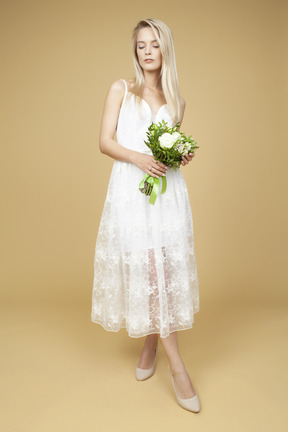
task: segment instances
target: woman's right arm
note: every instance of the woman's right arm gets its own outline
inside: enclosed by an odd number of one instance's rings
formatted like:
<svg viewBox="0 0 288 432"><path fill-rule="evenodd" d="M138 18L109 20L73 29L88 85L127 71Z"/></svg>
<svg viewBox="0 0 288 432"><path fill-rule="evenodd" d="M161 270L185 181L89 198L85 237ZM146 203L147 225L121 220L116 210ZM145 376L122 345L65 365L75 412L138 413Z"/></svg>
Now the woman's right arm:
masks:
<svg viewBox="0 0 288 432"><path fill-rule="evenodd" d="M121 161L134 163L136 165L151 176L155 177L166 173L165 165L159 162L157 165L153 156L144 154L124 147L114 140L114 136L116 131L118 119L122 101L125 93L125 85L122 80L118 80L113 82L109 89L104 105L104 107L100 129L99 146L101 152L117 160ZM148 169L153 167L153 173Z"/></svg>

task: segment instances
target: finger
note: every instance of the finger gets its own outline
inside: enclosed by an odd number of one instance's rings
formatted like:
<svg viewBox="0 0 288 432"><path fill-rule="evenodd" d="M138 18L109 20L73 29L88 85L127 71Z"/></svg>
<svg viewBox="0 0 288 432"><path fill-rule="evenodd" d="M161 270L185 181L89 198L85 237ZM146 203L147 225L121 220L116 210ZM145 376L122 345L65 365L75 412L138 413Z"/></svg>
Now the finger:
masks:
<svg viewBox="0 0 288 432"><path fill-rule="evenodd" d="M192 157L191 157L187 154L186 153L183 157L183 159L186 163L186 161L190 162L192 159Z"/></svg>
<svg viewBox="0 0 288 432"><path fill-rule="evenodd" d="M191 161L195 155L196 154L190 154L192 153L188 154L188 156L190 159Z"/></svg>
<svg viewBox="0 0 288 432"><path fill-rule="evenodd" d="M166 166L166 165L161 162L157 161L154 160L154 162L157 166L154 167L159 168L166 170L165 169L169 168L167 167Z"/></svg>
<svg viewBox="0 0 288 432"><path fill-rule="evenodd" d="M166 175L166 169L163 169L152 167L152 172L158 175Z"/></svg>
<svg viewBox="0 0 288 432"><path fill-rule="evenodd" d="M159 178L159 177L155 171L155 167L154 170L152 166L151 170L149 166L146 170L146 173L150 176L155 178Z"/></svg>
<svg viewBox="0 0 288 432"><path fill-rule="evenodd" d="M156 165L152 165L152 171L157 174L159 175L163 175L164 174L165 176L167 169L165 168L165 164L163 168L162 167L155 164Z"/></svg>
<svg viewBox="0 0 288 432"><path fill-rule="evenodd" d="M192 157L188 154L185 155L186 160L191 161L192 159Z"/></svg>
<svg viewBox="0 0 288 432"><path fill-rule="evenodd" d="M160 164L158 165L153 165L154 169L158 170L165 173L167 171L168 167L167 167L163 164L161 162L161 166Z"/></svg>
<svg viewBox="0 0 288 432"><path fill-rule="evenodd" d="M153 170L153 174L155 174L159 176L165 176L166 174L166 172L159 171Z"/></svg>

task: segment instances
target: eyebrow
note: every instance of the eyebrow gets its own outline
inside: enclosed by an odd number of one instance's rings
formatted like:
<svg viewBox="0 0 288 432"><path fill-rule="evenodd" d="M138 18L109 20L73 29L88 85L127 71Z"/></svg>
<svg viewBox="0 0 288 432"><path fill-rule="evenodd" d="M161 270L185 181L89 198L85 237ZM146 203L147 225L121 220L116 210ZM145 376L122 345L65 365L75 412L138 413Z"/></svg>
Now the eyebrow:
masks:
<svg viewBox="0 0 288 432"><path fill-rule="evenodd" d="M145 41L137 41L137 43L145 43ZM155 39L150 42L159 42Z"/></svg>

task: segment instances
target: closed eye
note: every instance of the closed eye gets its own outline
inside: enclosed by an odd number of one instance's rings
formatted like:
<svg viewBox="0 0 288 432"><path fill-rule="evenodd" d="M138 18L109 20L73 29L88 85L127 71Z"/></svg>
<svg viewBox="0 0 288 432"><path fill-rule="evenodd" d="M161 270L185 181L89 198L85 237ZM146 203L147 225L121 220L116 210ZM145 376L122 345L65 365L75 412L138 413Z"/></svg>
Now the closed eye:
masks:
<svg viewBox="0 0 288 432"><path fill-rule="evenodd" d="M143 47L138 46L139 49L142 49L146 47L142 46ZM155 46L157 45L153 46L155 48L159 48L159 45Z"/></svg>

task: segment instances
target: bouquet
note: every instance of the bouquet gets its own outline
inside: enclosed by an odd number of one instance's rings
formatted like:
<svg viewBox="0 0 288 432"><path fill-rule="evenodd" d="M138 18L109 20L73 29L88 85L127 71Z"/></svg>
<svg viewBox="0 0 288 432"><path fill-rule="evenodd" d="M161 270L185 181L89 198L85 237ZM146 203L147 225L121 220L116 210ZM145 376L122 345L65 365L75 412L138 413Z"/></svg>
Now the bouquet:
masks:
<svg viewBox="0 0 288 432"><path fill-rule="evenodd" d="M174 168L176 172L180 167L183 155L190 153L194 153L195 149L200 148L195 144L197 144L191 136L187 137L183 133L179 131L180 122L176 123L174 127L170 127L163 119L162 122L157 123L152 123L148 128L147 136L149 141L143 141L151 150L156 161L164 163L167 167ZM160 178L153 177L146 173L139 185L139 190L146 195L150 196L149 203L154 205L158 194L160 182ZM162 185L161 194L165 193L167 186L166 176L162 176Z"/></svg>

